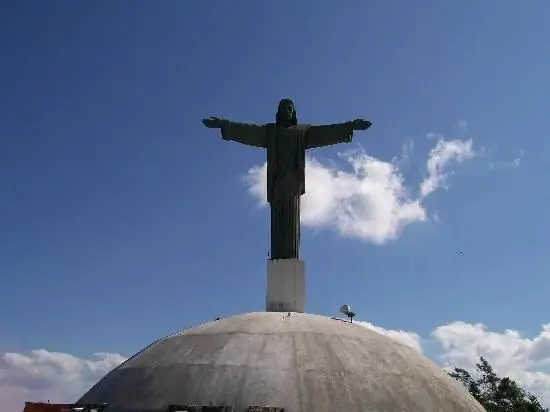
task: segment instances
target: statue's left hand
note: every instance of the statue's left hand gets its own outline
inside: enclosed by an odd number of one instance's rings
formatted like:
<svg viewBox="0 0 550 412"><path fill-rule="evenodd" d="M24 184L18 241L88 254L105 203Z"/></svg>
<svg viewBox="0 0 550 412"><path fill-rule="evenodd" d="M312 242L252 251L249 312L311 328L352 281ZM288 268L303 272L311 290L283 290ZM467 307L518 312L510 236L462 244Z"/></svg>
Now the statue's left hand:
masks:
<svg viewBox="0 0 550 412"><path fill-rule="evenodd" d="M354 130L366 130L372 126L372 124L370 121L362 119L357 119L351 122L351 123Z"/></svg>
<svg viewBox="0 0 550 412"><path fill-rule="evenodd" d="M224 122L223 119L218 118L213 116L211 116L211 117L203 119L202 122L206 127L211 128L220 128L222 127Z"/></svg>

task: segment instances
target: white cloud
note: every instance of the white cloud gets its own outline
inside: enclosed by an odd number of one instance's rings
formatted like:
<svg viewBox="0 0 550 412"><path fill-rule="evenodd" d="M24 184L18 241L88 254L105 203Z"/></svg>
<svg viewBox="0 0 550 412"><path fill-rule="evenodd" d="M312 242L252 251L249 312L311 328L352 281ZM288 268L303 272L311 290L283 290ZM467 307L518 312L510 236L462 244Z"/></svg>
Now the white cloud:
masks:
<svg viewBox="0 0 550 412"><path fill-rule="evenodd" d="M422 353L421 340L420 336L417 333L400 330L395 330L387 329L377 326L376 326L369 322L358 321L357 323L368 328L373 330L390 338L394 340L410 347L416 350L417 352Z"/></svg>
<svg viewBox="0 0 550 412"><path fill-rule="evenodd" d="M542 397L544 405L550 406L550 373L546 367L550 362L550 324L543 325L540 333L533 338L524 337L518 330L506 330L502 332L494 332L488 331L486 326L480 323L476 324L470 324L460 321L436 328L432 333L433 338L438 342L441 347L439 358L445 366L456 366L472 371L480 356L487 359L499 376L509 376L528 388L530 392Z"/></svg>
<svg viewBox="0 0 550 412"><path fill-rule="evenodd" d="M333 165L324 164L311 156L306 161L306 193L302 199L302 223L306 226L317 228L330 228L345 236L357 238L379 244L395 239L406 226L415 222L422 222L428 220L424 200L439 188L446 187L446 182L452 165L461 163L475 156L472 140L446 140L439 136L433 135L437 140L426 161L426 176L416 191L407 186L401 168L408 161L414 147L411 141L403 146L401 156L390 162L383 161L367 154L362 150L353 150L338 154L348 167L343 169ZM267 164L250 168L245 178L249 194L258 200L261 206L266 206L266 186Z"/></svg>
<svg viewBox="0 0 550 412"><path fill-rule="evenodd" d="M49 400L53 403L71 403L76 401L79 397L108 372L126 359L122 355L107 353L96 353L93 360L82 359L66 353L52 352L42 349L25 354L21 353L4 353L0 358L0 403L3 411L10 412L23 411L24 401L45 401Z"/></svg>
<svg viewBox="0 0 550 412"><path fill-rule="evenodd" d="M420 196L424 198L432 193L439 188L445 186L448 175L448 169L452 162L460 163L470 159L474 156L474 152L472 148L473 143L471 139L467 140L455 140L447 141L440 139L430 152L427 163L427 175L420 185Z"/></svg>
<svg viewBox="0 0 550 412"><path fill-rule="evenodd" d="M388 330L367 322L357 322L363 325L411 347L422 353L422 343L427 343L431 348L435 348L435 352L430 354L435 362L446 368L459 367L475 373L475 366L483 356L489 362L499 376L503 377L508 376L515 380L529 391L539 397L542 403L550 408L550 323L542 326L539 334L530 338L522 335L519 331L508 329L500 332L488 330L486 326L480 323L472 324L460 321L440 326L433 330L430 336L424 339L414 332L398 330Z"/></svg>
<svg viewBox="0 0 550 412"><path fill-rule="evenodd" d="M422 352L423 347L437 350L429 355L443 367L460 367L472 372L481 355L485 357L494 368L498 376L509 376L541 398L544 404L550 407L550 372L548 368L550 361L550 324L543 325L540 333L534 337L526 337L516 330L492 331L482 324L472 324L459 321L438 327L428 336L422 339L417 333L399 330L385 329L368 322L357 322L365 326ZM97 353L94 360L82 359L69 354L36 350L27 354L17 353L5 353L0 359L0 404L5 412L20 412L25 401L73 402L105 374L125 360L123 356L116 354Z"/></svg>

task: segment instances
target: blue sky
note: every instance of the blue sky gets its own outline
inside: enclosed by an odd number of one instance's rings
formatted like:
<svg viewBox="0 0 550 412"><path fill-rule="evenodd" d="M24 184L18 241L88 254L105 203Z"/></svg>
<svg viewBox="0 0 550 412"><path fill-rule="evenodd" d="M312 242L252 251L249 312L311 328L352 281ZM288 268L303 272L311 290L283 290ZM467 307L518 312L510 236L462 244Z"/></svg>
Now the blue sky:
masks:
<svg viewBox="0 0 550 412"><path fill-rule="evenodd" d="M412 198L426 172L426 162L437 139L425 137L434 132L449 140L471 138L476 156L453 167L446 189L435 191L424 203L428 219L405 226L394 239L380 245L324 227L303 229L302 250L308 273L308 312L335 315L341 303L350 303L361 318L384 328L410 330L427 337L436 327L456 321L481 322L496 331L512 328L534 336L548 320L547 292L550 287L547 234L550 227L544 207L550 200L543 181L549 150L548 102L550 63L549 2L475 1L448 2L395 0L383 2L182 2L110 1L4 2L0 19L0 235L0 351L24 352L41 348L85 357L98 350L129 355L164 334L221 316L264 309L266 256L268 248L268 214L247 191L243 178L251 167L264 163L264 152L223 141L217 132L201 126L200 119L212 115L259 123L272 121L280 97L294 98L302 123L332 123L362 117L372 120L373 128L354 137L370 157L390 163L412 139L415 148L408 165L400 168ZM310 153L321 163L349 172L350 165L336 155L348 147L331 147ZM523 152L519 167L508 167Z"/></svg>

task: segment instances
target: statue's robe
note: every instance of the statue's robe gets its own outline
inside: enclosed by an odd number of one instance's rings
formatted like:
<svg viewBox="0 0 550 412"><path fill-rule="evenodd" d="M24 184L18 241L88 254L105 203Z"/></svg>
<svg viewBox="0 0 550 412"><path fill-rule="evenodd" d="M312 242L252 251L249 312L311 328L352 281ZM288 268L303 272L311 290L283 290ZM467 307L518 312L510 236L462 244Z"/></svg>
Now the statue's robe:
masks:
<svg viewBox="0 0 550 412"><path fill-rule="evenodd" d="M305 193L305 153L307 149L327 146L340 143L352 142L353 130L351 123L315 126L302 124L286 127L272 123L264 125L260 125L231 122L226 122L221 130L223 139L234 141L250 146L263 148L267 149L267 199L271 208L271 259L299 259L300 227L300 196Z"/></svg>

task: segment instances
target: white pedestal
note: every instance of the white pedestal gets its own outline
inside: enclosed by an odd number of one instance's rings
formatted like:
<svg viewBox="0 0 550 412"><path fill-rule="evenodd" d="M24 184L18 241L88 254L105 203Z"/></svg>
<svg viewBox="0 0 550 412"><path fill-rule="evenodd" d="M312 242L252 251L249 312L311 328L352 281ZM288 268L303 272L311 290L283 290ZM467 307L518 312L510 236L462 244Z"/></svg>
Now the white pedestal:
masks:
<svg viewBox="0 0 550 412"><path fill-rule="evenodd" d="M296 312L303 313L305 308L305 263L298 259L280 259L278 260L269 260L267 263L267 284L266 311L273 312Z"/></svg>

